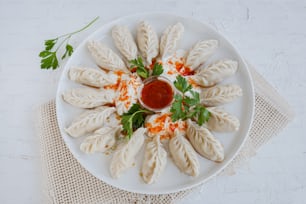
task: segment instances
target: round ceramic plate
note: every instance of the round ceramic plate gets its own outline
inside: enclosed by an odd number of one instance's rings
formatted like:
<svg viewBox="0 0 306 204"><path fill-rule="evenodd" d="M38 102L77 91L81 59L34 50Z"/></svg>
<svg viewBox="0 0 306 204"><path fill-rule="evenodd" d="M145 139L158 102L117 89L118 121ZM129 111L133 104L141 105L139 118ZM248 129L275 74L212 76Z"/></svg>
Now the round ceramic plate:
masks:
<svg viewBox="0 0 306 204"><path fill-rule="evenodd" d="M162 194L171 193L187 189L203 183L226 167L235 156L243 144L248 134L252 121L254 109L254 92L251 77L247 66L241 56L233 46L219 33L209 26L193 19L168 14L153 13L149 14L139 14L120 18L105 25L88 37L75 51L67 63L63 71L58 87L56 103L58 122L62 136L67 146L75 157L85 169L100 180L118 188L132 192L148 194ZM73 138L66 134L64 130L83 110L74 107L64 102L60 94L69 89L82 86L69 80L67 72L71 66L97 67L87 50L86 43L89 39L101 40L118 53L114 46L111 36L111 28L115 25L119 24L128 26L135 37L136 27L140 20L146 20L154 27L160 36L167 26L180 22L184 25L185 31L179 45L179 49L188 49L199 40L212 39L218 39L220 46L215 54L209 59L208 63L225 58L236 60L239 64L238 70L236 74L222 82L225 84L237 84L243 89L243 96L231 103L223 106L225 110L235 115L239 118L241 125L239 131L232 133L213 134L224 144L225 158L223 162L217 163L207 160L199 155L200 169L200 174L196 177L190 177L180 172L169 157L165 170L156 183L149 185L144 183L140 175L140 168L143 156L143 148L137 156L137 161L134 167L129 169L118 179L114 179L110 176L109 169L110 162L112 155L106 155L102 153L97 153L88 155L80 151L80 144L84 137L77 138Z"/></svg>

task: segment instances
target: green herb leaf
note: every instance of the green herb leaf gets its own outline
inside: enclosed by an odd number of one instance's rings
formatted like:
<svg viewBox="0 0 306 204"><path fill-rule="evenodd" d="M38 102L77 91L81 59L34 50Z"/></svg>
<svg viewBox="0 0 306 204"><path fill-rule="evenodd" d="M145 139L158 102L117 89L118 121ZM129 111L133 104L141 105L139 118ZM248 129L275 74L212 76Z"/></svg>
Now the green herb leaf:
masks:
<svg viewBox="0 0 306 204"><path fill-rule="evenodd" d="M63 60L67 55L68 53L68 56L71 56L73 52L74 51L72 46L71 45L67 43L65 49L66 47L66 50L64 54L61 58Z"/></svg>
<svg viewBox="0 0 306 204"><path fill-rule="evenodd" d="M123 127L123 131L127 134L128 138L130 139L133 133L133 131L140 127L142 127L144 123L145 119L145 114L149 114L152 113L151 111L144 109L143 110L139 104L133 104L133 105L127 113L123 114L121 119L121 123Z"/></svg>
<svg viewBox="0 0 306 204"><path fill-rule="evenodd" d="M56 43L58 39L58 38L53 39L45 40L44 46L45 44L45 50L48 51L52 49Z"/></svg>
<svg viewBox="0 0 306 204"><path fill-rule="evenodd" d="M136 112L141 109L141 106L138 104L133 104L129 111L128 112L123 114L124 115L130 115Z"/></svg>
<svg viewBox="0 0 306 204"><path fill-rule="evenodd" d="M173 122L174 122L180 119L185 118L186 114L184 110L183 101L183 97L181 95L177 94L174 96L175 100L172 104L170 111L172 113L171 117Z"/></svg>
<svg viewBox="0 0 306 204"><path fill-rule="evenodd" d="M158 76L162 74L164 70L163 71L163 67L161 63L160 65L157 61L154 65L152 75L154 76Z"/></svg>
<svg viewBox="0 0 306 204"><path fill-rule="evenodd" d="M172 105L170 111L172 113L171 117L174 122L181 119L181 120L185 120L189 118L192 119L196 120L199 125L202 125L209 120L210 114L210 113L204 106L200 104L200 96L198 92L193 91L191 85L190 86L184 77L178 76L175 82L174 83L175 87L183 93L183 95L177 94L174 96L175 100ZM188 91L189 95L187 96L185 95Z"/></svg>
<svg viewBox="0 0 306 204"><path fill-rule="evenodd" d="M136 70L137 74L143 78L148 78L149 76L149 72L145 67L143 63L143 61L141 57L137 57L139 58L132 60L128 63L130 63L130 68L135 68L136 66Z"/></svg>
<svg viewBox="0 0 306 204"><path fill-rule="evenodd" d="M194 118L197 114L198 112L195 110L193 110L189 112L188 113L186 116L186 118Z"/></svg>
<svg viewBox="0 0 306 204"><path fill-rule="evenodd" d="M68 56L71 56L74 50L72 46L69 44L67 44L66 47L66 51L68 52Z"/></svg>
<svg viewBox="0 0 306 204"><path fill-rule="evenodd" d="M177 89L183 93L183 94L192 89L192 86L188 84L187 80L183 77L180 75L179 74L176 78L176 81L174 81L174 84Z"/></svg>
<svg viewBox="0 0 306 204"><path fill-rule="evenodd" d="M197 113L198 115L197 123L200 125L202 125L209 120L210 114L210 113L206 108L202 106L202 107L199 108L199 112Z"/></svg>
<svg viewBox="0 0 306 204"><path fill-rule="evenodd" d="M40 55L38 56L43 58L49 55L50 55L51 52L49 51L44 50L46 51L42 51L38 54Z"/></svg>
<svg viewBox="0 0 306 204"><path fill-rule="evenodd" d="M148 78L149 76L149 72L145 69L137 68L137 70L136 71L139 76L143 78Z"/></svg>
<svg viewBox="0 0 306 204"><path fill-rule="evenodd" d="M124 132L125 131L129 138L130 138L133 132L133 125L132 120L130 115L123 115L121 119L121 123L123 127Z"/></svg>
<svg viewBox="0 0 306 204"><path fill-rule="evenodd" d="M185 96L183 101L184 103L190 105L188 106L193 106L199 104L200 102L200 100L199 93L191 90L188 92L191 93L192 97L186 96Z"/></svg>
<svg viewBox="0 0 306 204"><path fill-rule="evenodd" d="M45 40L44 44L45 48L44 50L39 53L39 57L41 58L41 69L51 69L49 68L55 69L60 66L59 65L58 58L57 59L58 50L66 43L65 49L65 53L63 54L61 58L62 60L68 56L71 56L73 52L73 47L68 42L71 37L76 34L86 29L94 23L100 17L97 17L89 23L84 27L76 31L63 35L57 37L53 39ZM58 44L56 48L53 47L58 43ZM59 44L58 42L61 38L60 42Z"/></svg>
<svg viewBox="0 0 306 204"><path fill-rule="evenodd" d="M58 64L58 60L56 54L56 52L45 51L41 51L39 55L42 59L41 60L41 68L44 69L51 69L49 68L55 69L59 66Z"/></svg>

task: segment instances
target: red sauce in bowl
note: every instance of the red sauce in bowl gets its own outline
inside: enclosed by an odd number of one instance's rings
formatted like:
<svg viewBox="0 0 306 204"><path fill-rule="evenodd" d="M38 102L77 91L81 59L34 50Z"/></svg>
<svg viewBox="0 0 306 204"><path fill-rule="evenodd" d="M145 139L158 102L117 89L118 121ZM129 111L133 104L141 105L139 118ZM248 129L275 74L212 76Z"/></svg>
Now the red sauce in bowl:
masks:
<svg viewBox="0 0 306 204"><path fill-rule="evenodd" d="M141 100L144 105L151 109L161 109L167 107L172 102L174 93L173 89L170 84L163 80L159 80L157 78L145 84L141 92Z"/></svg>

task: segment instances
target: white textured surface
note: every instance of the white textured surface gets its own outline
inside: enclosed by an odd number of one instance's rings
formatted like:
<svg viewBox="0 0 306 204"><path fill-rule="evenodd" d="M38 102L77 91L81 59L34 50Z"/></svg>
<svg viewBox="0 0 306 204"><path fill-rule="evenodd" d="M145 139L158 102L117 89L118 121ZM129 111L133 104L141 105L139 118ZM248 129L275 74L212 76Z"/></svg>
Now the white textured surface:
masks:
<svg viewBox="0 0 306 204"><path fill-rule="evenodd" d="M279 136L274 138L258 152L257 156L251 159L248 165L239 169L236 175L229 177L222 176L212 180L204 186L201 194L193 194L180 203L207 203L211 204L222 203L271 203L275 204L290 203L304 203L306 196L306 130L305 126L306 110L305 106L306 102L306 59L305 55L306 45L306 2L297 0L287 1L202 1L198 0L170 1L111 0L97 1L73 0L61 1L34 1L0 0L0 94L0 203L42 203L42 194L40 184L38 141L35 135L34 124L35 109L40 104L54 98L61 69L54 71L40 70L38 54L43 47L43 40L75 30L85 24L96 16L101 16L100 20L90 29L73 38L71 42L75 47L86 36L104 23L121 16L138 12L155 11L168 12L190 16L208 22L230 39L240 51L258 70L286 98L295 110L296 118Z"/></svg>

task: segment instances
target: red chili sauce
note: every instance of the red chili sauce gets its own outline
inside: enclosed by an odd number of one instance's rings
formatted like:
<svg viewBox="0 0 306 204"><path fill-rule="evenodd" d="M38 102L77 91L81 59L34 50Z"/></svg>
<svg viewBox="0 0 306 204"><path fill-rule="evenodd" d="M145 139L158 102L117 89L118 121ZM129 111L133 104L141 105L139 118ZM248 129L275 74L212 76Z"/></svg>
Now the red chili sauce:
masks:
<svg viewBox="0 0 306 204"><path fill-rule="evenodd" d="M174 94L172 88L167 82L160 80L157 79L150 82L144 85L144 86L141 93L141 99L144 104L149 107L153 109L159 109L163 108L167 106L171 103Z"/></svg>

